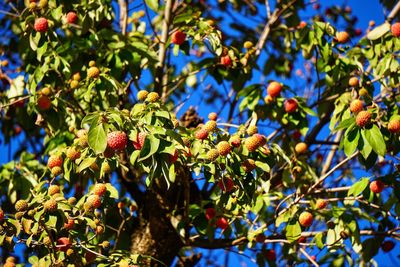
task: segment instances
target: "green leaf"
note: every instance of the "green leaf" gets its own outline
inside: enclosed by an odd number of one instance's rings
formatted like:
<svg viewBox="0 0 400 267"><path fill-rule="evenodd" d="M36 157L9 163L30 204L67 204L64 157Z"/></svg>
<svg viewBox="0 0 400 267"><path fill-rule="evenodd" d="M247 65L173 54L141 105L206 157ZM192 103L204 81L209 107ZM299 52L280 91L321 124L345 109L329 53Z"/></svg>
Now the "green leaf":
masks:
<svg viewBox="0 0 400 267"><path fill-rule="evenodd" d="M368 262L378 253L380 246L380 245L383 240L383 238L381 237L372 237L374 238L370 238L363 241L362 244L363 249L362 250L362 256L364 260Z"/></svg>
<svg viewBox="0 0 400 267"><path fill-rule="evenodd" d="M381 156L384 156L386 152L386 145L382 134L378 127L374 125L369 129L365 129L361 130L364 131L365 137L367 141L371 146L374 152Z"/></svg>
<svg viewBox="0 0 400 267"><path fill-rule="evenodd" d="M156 12L158 11L159 7L158 0L145 0L146 5L151 9Z"/></svg>
<svg viewBox="0 0 400 267"><path fill-rule="evenodd" d="M145 142L140 154L140 159L138 160L139 162L144 160L150 157L151 156L155 153L156 153L160 145L160 140L158 139L153 135L147 135Z"/></svg>
<svg viewBox="0 0 400 267"><path fill-rule="evenodd" d="M270 172L270 166L266 163L259 161L255 161L255 165L260 168L264 171L266 172Z"/></svg>
<svg viewBox="0 0 400 267"><path fill-rule="evenodd" d="M107 139L106 134L104 128L102 124L96 125L98 126L91 125L88 135L88 142L90 147L94 150L96 154L99 154L104 152L107 146Z"/></svg>
<svg viewBox="0 0 400 267"><path fill-rule="evenodd" d="M89 157L87 158L86 158L81 162L76 171L78 173L82 172L85 169L91 166L96 160L96 158L94 157Z"/></svg>
<svg viewBox="0 0 400 267"><path fill-rule="evenodd" d="M169 179L171 183L174 183L176 178L175 165L176 164L171 164L170 168L169 169Z"/></svg>
<svg viewBox="0 0 400 267"><path fill-rule="evenodd" d="M292 241L296 241L300 238L302 230L300 225L298 221L297 220L290 222L286 227L286 236L288 240L289 241L294 242Z"/></svg>
<svg viewBox="0 0 400 267"><path fill-rule="evenodd" d="M363 192L365 190L369 183L369 178L361 178L360 180L351 186L348 192L348 196L354 195L352 196L357 196Z"/></svg>
<svg viewBox="0 0 400 267"><path fill-rule="evenodd" d="M119 197L119 194L117 189L109 183L107 183L106 186L107 190L110 194L110 197L116 199L120 198Z"/></svg>
<svg viewBox="0 0 400 267"><path fill-rule="evenodd" d="M360 136L360 132L358 127L354 127L354 124L348 128L345 133L344 142L344 151L346 155L348 157L353 154L357 147Z"/></svg>
<svg viewBox="0 0 400 267"><path fill-rule="evenodd" d="M390 27L390 23L386 22L376 27L371 31L367 34L367 38L370 40L375 40L381 37L389 31L391 26Z"/></svg>

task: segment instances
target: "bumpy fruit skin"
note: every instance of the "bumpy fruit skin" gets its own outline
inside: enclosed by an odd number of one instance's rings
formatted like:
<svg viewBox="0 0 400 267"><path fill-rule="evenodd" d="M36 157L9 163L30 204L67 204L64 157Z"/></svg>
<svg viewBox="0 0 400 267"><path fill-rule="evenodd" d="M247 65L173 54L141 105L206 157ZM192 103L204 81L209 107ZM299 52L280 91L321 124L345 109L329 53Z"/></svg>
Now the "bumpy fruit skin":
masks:
<svg viewBox="0 0 400 267"><path fill-rule="evenodd" d="M249 172L253 171L256 167L255 161L252 159L246 159L241 165L245 172Z"/></svg>
<svg viewBox="0 0 400 267"><path fill-rule="evenodd" d="M336 39L338 42L343 44L349 41L350 39L350 37L348 33L344 31L340 32L339 31L336 35Z"/></svg>
<svg viewBox="0 0 400 267"><path fill-rule="evenodd" d="M251 136L247 138L246 137L244 144L244 145L248 150L249 152L253 152L258 149L259 145L259 139L255 136Z"/></svg>
<svg viewBox="0 0 400 267"><path fill-rule="evenodd" d="M71 24L76 24L77 20L78 22L78 17L76 13L77 12L71 11L69 12L68 12L66 16L67 20L68 23Z"/></svg>
<svg viewBox="0 0 400 267"><path fill-rule="evenodd" d="M286 112L288 113L292 113L296 111L298 107L298 105L297 100L293 99L287 99L284 103L284 107Z"/></svg>
<svg viewBox="0 0 400 267"><path fill-rule="evenodd" d="M400 37L400 23L398 22L396 23L394 23L391 27L391 31L393 36L396 37Z"/></svg>
<svg viewBox="0 0 400 267"><path fill-rule="evenodd" d="M173 32L171 36L171 41L173 44L182 45L186 38L186 34L183 32L179 30L178 30L174 32Z"/></svg>
<svg viewBox="0 0 400 267"><path fill-rule="evenodd" d="M297 154L303 154L307 152L308 147L306 143L302 142L301 142L297 144L296 143L295 150Z"/></svg>
<svg viewBox="0 0 400 267"><path fill-rule="evenodd" d="M95 184L93 191L94 194L100 196L100 197L104 195L107 191L107 188L105 184L101 183L96 183L98 184Z"/></svg>
<svg viewBox="0 0 400 267"><path fill-rule="evenodd" d="M107 144L112 150L117 151L125 149L127 145L128 140L127 136L124 132L120 131L113 131L115 132L110 132L107 137Z"/></svg>
<svg viewBox="0 0 400 267"><path fill-rule="evenodd" d="M267 142L266 137L263 135L257 133L253 135L256 139L258 143L258 145L259 147L264 146Z"/></svg>
<svg viewBox="0 0 400 267"><path fill-rule="evenodd" d="M69 197L71 198L67 198L69 199L67 200L70 205L75 205L77 201L78 200L74 197Z"/></svg>
<svg viewBox="0 0 400 267"><path fill-rule="evenodd" d="M400 119L398 118L394 118L390 120L388 124L388 129L391 133L395 133L396 134L400 132Z"/></svg>
<svg viewBox="0 0 400 267"><path fill-rule="evenodd" d="M149 93L147 92L149 91L144 90L140 90L137 94L137 99L140 101L145 101Z"/></svg>
<svg viewBox="0 0 400 267"><path fill-rule="evenodd" d="M228 192L232 191L233 187L234 187L234 183L232 179L228 177L229 178L223 178L219 180L218 185L222 192Z"/></svg>
<svg viewBox="0 0 400 267"><path fill-rule="evenodd" d="M328 203L326 200L322 199L317 199L316 204L316 208L319 209L323 209L327 207Z"/></svg>
<svg viewBox="0 0 400 267"><path fill-rule="evenodd" d="M50 109L52 104L51 101L51 100L48 96L44 95L41 95L37 100L37 104L40 110L41 110L45 111Z"/></svg>
<svg viewBox="0 0 400 267"><path fill-rule="evenodd" d="M199 129L195 134L195 138L201 140L207 139L208 137L209 131L206 131L208 130L201 128L203 129Z"/></svg>
<svg viewBox="0 0 400 267"><path fill-rule="evenodd" d="M66 252L71 246L71 240L70 242L69 238L65 237L62 237L57 240L57 244L56 246L57 250L64 252Z"/></svg>
<svg viewBox="0 0 400 267"><path fill-rule="evenodd" d="M55 212L57 210L58 206L58 205L55 199L52 198L48 200L44 203L44 209L49 212Z"/></svg>
<svg viewBox="0 0 400 267"><path fill-rule="evenodd" d="M47 165L51 170L54 167L61 167L63 162L63 160L61 156L57 155L53 155L49 157L47 164Z"/></svg>
<svg viewBox="0 0 400 267"><path fill-rule="evenodd" d="M253 125L252 125L248 127L246 131L249 136L250 134L250 136L255 134L258 133L258 129L257 126Z"/></svg>
<svg viewBox="0 0 400 267"><path fill-rule="evenodd" d="M143 148L146 136L147 136L147 133L143 132L139 132L137 136L137 142L133 141L133 145L136 150L141 150Z"/></svg>
<svg viewBox="0 0 400 267"><path fill-rule="evenodd" d="M212 149L208 151L206 155L207 159L212 162L216 160L218 158L219 154L218 150L216 149Z"/></svg>
<svg viewBox="0 0 400 267"><path fill-rule="evenodd" d="M265 256L268 261L272 262L276 261L276 255L275 250L271 249L269 250L268 250L265 252Z"/></svg>
<svg viewBox="0 0 400 267"><path fill-rule="evenodd" d="M245 49L250 49L255 45L250 41L246 41L243 46Z"/></svg>
<svg viewBox="0 0 400 267"><path fill-rule="evenodd" d="M279 83L275 81L273 81L268 85L267 90L268 95L272 97L273 98L279 96L280 92L281 92L283 87L282 84Z"/></svg>
<svg viewBox="0 0 400 267"><path fill-rule="evenodd" d="M160 98L159 94L156 92L150 92L147 96L146 100L149 102L153 103L158 101Z"/></svg>
<svg viewBox="0 0 400 267"><path fill-rule="evenodd" d="M216 226L221 229L224 230L228 228L229 227L229 223L226 218L222 217L221 217L217 219L216 222Z"/></svg>
<svg viewBox="0 0 400 267"><path fill-rule="evenodd" d="M1 208L0 211L0 222L4 220L4 212Z"/></svg>
<svg viewBox="0 0 400 267"><path fill-rule="evenodd" d="M28 208L28 202L25 200L18 200L15 205L15 210L18 212L22 212L27 210Z"/></svg>
<svg viewBox="0 0 400 267"><path fill-rule="evenodd" d="M359 81L357 77L351 77L349 80L349 86L354 87L358 86L359 85Z"/></svg>
<svg viewBox="0 0 400 267"><path fill-rule="evenodd" d="M308 227L311 226L311 225L313 221L313 215L309 212L302 212L299 217L299 221L300 225L304 227Z"/></svg>
<svg viewBox="0 0 400 267"><path fill-rule="evenodd" d="M231 148L230 144L226 141L222 141L218 143L217 146L216 145L218 151L221 156L225 156L228 155L231 150Z"/></svg>
<svg viewBox="0 0 400 267"><path fill-rule="evenodd" d="M230 137L229 142L232 146L236 148L239 147L240 147L241 143L241 140L239 136L238 135L234 135Z"/></svg>
<svg viewBox="0 0 400 267"><path fill-rule="evenodd" d="M93 66L91 67L87 70L87 76L89 79L92 78L98 78L100 74L100 70L97 67Z"/></svg>
<svg viewBox="0 0 400 267"><path fill-rule="evenodd" d="M232 61L229 55L224 55L226 56L222 56L220 59L220 63L226 67L230 67L232 65Z"/></svg>
<svg viewBox="0 0 400 267"><path fill-rule="evenodd" d="M101 205L101 200L99 196L97 195L91 195L87 198L86 202L91 208L95 208L95 209L100 207Z"/></svg>
<svg viewBox="0 0 400 267"><path fill-rule="evenodd" d="M34 27L35 31L40 32L47 32L48 30L48 23L47 19L42 17L43 18L37 18L39 19L35 20Z"/></svg>
<svg viewBox="0 0 400 267"><path fill-rule="evenodd" d="M210 121L207 121L205 125L204 124L203 129L207 130L208 132L212 132L216 130L217 129L217 125L216 121L212 120L208 120Z"/></svg>
<svg viewBox="0 0 400 267"><path fill-rule="evenodd" d="M74 226L75 223L73 219L68 219L67 222L64 223L64 228L67 230L72 230Z"/></svg>
<svg viewBox="0 0 400 267"><path fill-rule="evenodd" d="M350 111L355 114L356 114L363 110L363 101L359 100L360 99L357 99L353 100L350 104Z"/></svg>
<svg viewBox="0 0 400 267"><path fill-rule="evenodd" d="M377 180L370 182L370 190L375 193L377 194L382 192L385 186L385 185L382 181L378 180Z"/></svg>
<svg viewBox="0 0 400 267"><path fill-rule="evenodd" d="M68 158L72 161L73 161L79 158L81 154L80 151L78 151L76 147L69 147L66 152L66 154L67 158Z"/></svg>
<svg viewBox="0 0 400 267"><path fill-rule="evenodd" d="M60 187L57 185L53 185L49 186L48 190L48 194L51 196L52 196L56 194L60 193Z"/></svg>
<svg viewBox="0 0 400 267"><path fill-rule="evenodd" d="M208 220L208 221L212 219L216 216L216 212L214 208L207 208L205 212L206 219Z"/></svg>
<svg viewBox="0 0 400 267"><path fill-rule="evenodd" d="M382 251L387 252L389 252L394 248L395 244L393 241L387 240L388 241L384 241L381 245Z"/></svg>
<svg viewBox="0 0 400 267"><path fill-rule="evenodd" d="M361 111L357 114L356 119L356 125L362 128L369 124L371 120L372 115L371 114L369 111Z"/></svg>
<svg viewBox="0 0 400 267"><path fill-rule="evenodd" d="M53 176L55 177L63 173L63 171L61 167L55 166L57 167L53 167L51 170L52 177Z"/></svg>
<svg viewBox="0 0 400 267"><path fill-rule="evenodd" d="M217 113L213 112L212 112L208 114L208 119L214 121L216 121L218 117Z"/></svg>

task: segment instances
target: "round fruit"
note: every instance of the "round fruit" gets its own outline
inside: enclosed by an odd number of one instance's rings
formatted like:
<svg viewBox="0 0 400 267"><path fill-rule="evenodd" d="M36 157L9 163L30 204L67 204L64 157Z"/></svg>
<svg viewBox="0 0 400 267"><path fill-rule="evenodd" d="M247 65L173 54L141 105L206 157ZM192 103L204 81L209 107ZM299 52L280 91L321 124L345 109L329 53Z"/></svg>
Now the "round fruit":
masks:
<svg viewBox="0 0 400 267"><path fill-rule="evenodd" d="M326 200L322 199L317 199L316 204L316 208L319 209L323 209L327 207L328 203Z"/></svg>
<svg viewBox="0 0 400 267"><path fill-rule="evenodd" d="M57 185L53 185L49 186L48 190L48 194L51 196L52 196L56 194L60 193L60 187Z"/></svg>
<svg viewBox="0 0 400 267"><path fill-rule="evenodd" d="M255 136L251 136L247 138L246 137L244 144L244 146L249 150L247 151L252 152L258 149L259 145L259 139Z"/></svg>
<svg viewBox="0 0 400 267"><path fill-rule="evenodd" d="M303 21L301 21L298 26L298 28L302 29L303 28L307 26L307 22Z"/></svg>
<svg viewBox="0 0 400 267"><path fill-rule="evenodd" d="M369 111L361 111L357 114L356 119L356 125L362 128L363 127L364 127L370 123L372 115L371 114Z"/></svg>
<svg viewBox="0 0 400 267"><path fill-rule="evenodd" d="M145 101L149 93L147 92L149 91L144 90L140 90L137 94L137 99L140 101Z"/></svg>
<svg viewBox="0 0 400 267"><path fill-rule="evenodd" d="M222 192L228 192L232 191L233 187L234 187L234 183L232 179L228 177L229 178L223 178L219 180L218 185Z"/></svg>
<svg viewBox="0 0 400 267"><path fill-rule="evenodd" d="M216 121L218 117L217 113L213 112L209 113L208 116L209 120Z"/></svg>
<svg viewBox="0 0 400 267"><path fill-rule="evenodd" d="M338 42L343 44L349 41L350 39L350 37L348 33L344 31L340 32L339 31L336 35L336 39Z"/></svg>
<svg viewBox="0 0 400 267"><path fill-rule="evenodd" d="M203 129L207 130L208 132L212 132L216 130L217 129L217 125L216 121L212 120L208 120L210 121L207 121L205 125L204 124Z"/></svg>
<svg viewBox="0 0 400 267"><path fill-rule="evenodd" d="M223 230L227 229L229 227L229 223L226 218L222 217L221 217L217 219L216 224L217 227Z"/></svg>
<svg viewBox="0 0 400 267"><path fill-rule="evenodd" d="M256 167L255 162L253 159L246 159L241 165L245 172L249 172L253 171Z"/></svg>
<svg viewBox="0 0 400 267"><path fill-rule="evenodd" d="M394 23L391 27L391 31L393 36L396 37L400 37L400 23L398 22L396 23Z"/></svg>
<svg viewBox="0 0 400 267"><path fill-rule="evenodd" d="M65 252L71 247L71 240L70 242L69 238L65 237L62 237L57 240L57 244L56 246L57 250Z"/></svg>
<svg viewBox="0 0 400 267"><path fill-rule="evenodd" d="M25 200L18 200L15 205L15 210L18 212L22 212L27 210L28 208L28 202Z"/></svg>
<svg viewBox="0 0 400 267"><path fill-rule="evenodd" d="M196 139L203 140L209 137L208 136L209 132L206 129L202 128L203 129L199 129L195 134Z"/></svg>
<svg viewBox="0 0 400 267"><path fill-rule="evenodd" d="M63 162L63 160L61 156L57 155L53 155L49 157L47 164L47 165L51 170L54 167L61 167Z"/></svg>
<svg viewBox="0 0 400 267"><path fill-rule="evenodd" d="M48 28L48 23L47 19L42 17L43 18L39 18L35 20L34 27L35 31L40 32L47 32Z"/></svg>
<svg viewBox="0 0 400 267"><path fill-rule="evenodd" d="M251 49L254 45L251 41L246 41L243 46L243 47L247 49Z"/></svg>
<svg viewBox="0 0 400 267"><path fill-rule="evenodd" d="M267 140L265 136L257 133L253 135L257 140L258 144L259 147L264 146L267 142Z"/></svg>
<svg viewBox="0 0 400 267"><path fill-rule="evenodd" d="M105 229L104 228L102 225L97 225L95 231L97 235L99 235L103 234Z"/></svg>
<svg viewBox="0 0 400 267"><path fill-rule="evenodd" d="M370 190L375 193L377 194L382 192L385 186L385 185L382 181L378 180L377 180L370 182Z"/></svg>
<svg viewBox="0 0 400 267"><path fill-rule="evenodd" d="M229 55L224 55L226 56L222 56L220 59L220 63L226 67L230 67L232 65L232 61Z"/></svg>
<svg viewBox="0 0 400 267"><path fill-rule="evenodd" d="M261 233L257 235L256 236L255 238L256 242L260 243L264 243L266 239L266 236L262 233Z"/></svg>
<svg viewBox="0 0 400 267"><path fill-rule="evenodd" d="M67 230L72 230L74 226L75 223L73 219L68 219L66 223L64 223L64 228Z"/></svg>
<svg viewBox="0 0 400 267"><path fill-rule="evenodd" d="M267 250L265 253L265 256L267 260L272 262L275 261L276 261L276 254L274 250L273 249L269 249L271 250Z"/></svg>
<svg viewBox="0 0 400 267"><path fill-rule="evenodd" d="M51 89L49 87L45 87L41 89L40 93L43 95L49 96L51 93Z"/></svg>
<svg viewBox="0 0 400 267"><path fill-rule="evenodd" d="M186 38L186 34L183 32L179 30L178 30L174 32L173 32L171 36L171 41L173 44L182 45Z"/></svg>
<svg viewBox="0 0 400 267"><path fill-rule="evenodd" d="M283 87L282 84L279 83L275 81L273 81L268 85L267 89L268 95L274 98L275 97L279 96L280 92L281 92Z"/></svg>
<svg viewBox="0 0 400 267"><path fill-rule="evenodd" d="M209 220L213 219L216 216L216 212L214 208L207 208L205 212L206 219Z"/></svg>
<svg viewBox="0 0 400 267"><path fill-rule="evenodd" d="M294 131L292 137L295 139L300 139L302 135L300 131L296 130L295 133Z"/></svg>
<svg viewBox="0 0 400 267"><path fill-rule="evenodd" d="M396 118L391 119L388 124L388 129L391 133L395 133L396 134L400 132L400 118L398 117L394 117Z"/></svg>
<svg viewBox="0 0 400 267"><path fill-rule="evenodd" d="M50 109L52 104L51 100L48 96L44 95L41 95L37 100L37 104L39 108L40 109L45 111Z"/></svg>
<svg viewBox="0 0 400 267"><path fill-rule="evenodd" d="M110 132L107 137L107 143L108 147L115 151L117 151L125 149L127 145L128 140L127 136L124 132L120 131L113 131L115 132Z"/></svg>
<svg viewBox="0 0 400 267"><path fill-rule="evenodd" d="M76 147L69 147L66 152L66 154L67 158L68 158L72 161L73 161L79 158L81 155L80 151L78 151Z"/></svg>
<svg viewBox="0 0 400 267"><path fill-rule="evenodd" d="M55 212L57 210L58 206L58 205L55 199L52 198L48 200L44 203L44 209L49 212Z"/></svg>
<svg viewBox="0 0 400 267"><path fill-rule="evenodd" d="M67 198L69 199L67 200L70 205L75 205L77 201L78 200L74 197L69 197L71 198Z"/></svg>
<svg viewBox="0 0 400 267"><path fill-rule="evenodd" d="M351 77L349 80L349 86L354 87L358 86L359 85L359 81L357 77Z"/></svg>
<svg viewBox="0 0 400 267"><path fill-rule="evenodd" d="M96 184L95 185L93 191L94 194L100 196L100 197L104 195L107 191L107 188L105 184L103 183L98 183Z"/></svg>
<svg viewBox="0 0 400 267"><path fill-rule="evenodd" d="M249 136L250 134L250 136L255 134L258 133L258 129L257 126L253 125L252 125L248 127L246 131Z"/></svg>
<svg viewBox="0 0 400 267"><path fill-rule="evenodd" d="M78 22L78 17L76 13L77 12L71 11L69 12L68 12L66 16L67 20L68 23L71 24L76 24L77 20Z"/></svg>
<svg viewBox="0 0 400 267"><path fill-rule="evenodd" d="M142 149L144 145L145 139L147 135L145 132L139 132L137 136L137 142L133 141L133 145L136 150L140 150Z"/></svg>
<svg viewBox="0 0 400 267"><path fill-rule="evenodd" d="M89 79L92 78L98 78L100 74L100 70L97 67L93 66L91 67L87 70L87 76Z"/></svg>
<svg viewBox="0 0 400 267"><path fill-rule="evenodd" d="M311 213L307 212L302 212L299 217L299 221L300 225L304 227L308 227L312 224L313 220L313 215Z"/></svg>
<svg viewBox="0 0 400 267"><path fill-rule="evenodd" d="M357 99L353 100L350 104L350 111L355 114L358 113L363 110L363 101L359 100L360 99Z"/></svg>
<svg viewBox="0 0 400 267"><path fill-rule="evenodd" d="M105 249L109 249L110 247L110 242L108 241L103 241L101 244L101 246Z"/></svg>
<svg viewBox="0 0 400 267"><path fill-rule="evenodd" d="M99 196L97 195L91 195L87 198L86 203L90 206L88 207L94 208L95 208L95 209L100 207L101 205L101 200Z"/></svg>
<svg viewBox="0 0 400 267"><path fill-rule="evenodd" d="M1 208L0 211L0 222L4 220L4 212Z"/></svg>
<svg viewBox="0 0 400 267"><path fill-rule="evenodd" d="M298 105L297 100L293 99L287 99L286 101L285 99L284 106L285 110L287 113L291 113L296 111L298 107Z"/></svg>
<svg viewBox="0 0 400 267"><path fill-rule="evenodd" d="M94 67L96 65L96 61L92 60L90 62L89 60L88 66L90 67Z"/></svg>
<svg viewBox="0 0 400 267"><path fill-rule="evenodd" d="M79 82L81 80L81 76L79 72L78 72L74 74L73 73L72 79Z"/></svg>
<svg viewBox="0 0 400 267"><path fill-rule="evenodd" d="M384 252L388 252L392 250L394 248L395 244L393 241L387 240L388 241L384 241L381 245L381 247Z"/></svg>
<svg viewBox="0 0 400 267"><path fill-rule="evenodd" d="M207 159L212 162L216 160L218 158L219 154L218 150L216 149L212 149L208 151L206 155Z"/></svg>
<svg viewBox="0 0 400 267"><path fill-rule="evenodd" d="M216 146L218 151L221 156L225 156L228 155L231 150L231 146L230 145L227 141L223 141L219 142Z"/></svg>
<svg viewBox="0 0 400 267"><path fill-rule="evenodd" d="M238 135L234 135L230 137L229 141L232 146L238 148L236 147L240 147L241 141L240 137Z"/></svg>
<svg viewBox="0 0 400 267"><path fill-rule="evenodd" d="M63 173L63 171L61 167L55 166L57 167L53 167L51 170L51 172L54 177L59 175Z"/></svg>
<svg viewBox="0 0 400 267"><path fill-rule="evenodd" d="M299 154L303 154L307 152L308 148L307 144L303 142L299 142L301 143L296 144L295 149L296 153Z"/></svg>
<svg viewBox="0 0 400 267"><path fill-rule="evenodd" d="M160 98L159 94L156 92L150 92L147 96L146 100L149 102L153 103L158 101Z"/></svg>

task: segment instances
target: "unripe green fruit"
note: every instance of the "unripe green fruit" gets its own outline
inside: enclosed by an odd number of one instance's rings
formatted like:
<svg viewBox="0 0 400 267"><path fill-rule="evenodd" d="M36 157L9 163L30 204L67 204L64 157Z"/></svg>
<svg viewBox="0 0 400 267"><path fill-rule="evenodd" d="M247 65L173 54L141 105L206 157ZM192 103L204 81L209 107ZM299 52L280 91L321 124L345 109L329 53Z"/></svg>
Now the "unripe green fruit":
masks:
<svg viewBox="0 0 400 267"><path fill-rule="evenodd" d="M44 208L46 211L51 213L56 211L58 207L58 205L55 199L52 198L48 200L44 203Z"/></svg>

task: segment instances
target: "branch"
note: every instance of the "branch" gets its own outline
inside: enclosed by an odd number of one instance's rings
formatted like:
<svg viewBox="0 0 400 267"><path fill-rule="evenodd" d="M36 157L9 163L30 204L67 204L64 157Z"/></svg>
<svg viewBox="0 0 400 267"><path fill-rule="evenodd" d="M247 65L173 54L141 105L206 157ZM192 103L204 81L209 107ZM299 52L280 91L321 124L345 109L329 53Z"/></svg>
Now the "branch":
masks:
<svg viewBox="0 0 400 267"><path fill-rule="evenodd" d="M400 1L398 1L394 8L391 11L388 16L386 20L390 23L394 18L396 16L400 9Z"/></svg>
<svg viewBox="0 0 400 267"><path fill-rule="evenodd" d="M119 22L121 29L122 34L125 35L126 35L127 22L128 12L127 5L127 0L118 0L119 9L120 11L119 18Z"/></svg>

